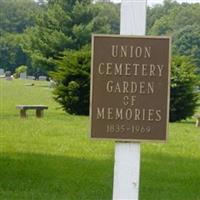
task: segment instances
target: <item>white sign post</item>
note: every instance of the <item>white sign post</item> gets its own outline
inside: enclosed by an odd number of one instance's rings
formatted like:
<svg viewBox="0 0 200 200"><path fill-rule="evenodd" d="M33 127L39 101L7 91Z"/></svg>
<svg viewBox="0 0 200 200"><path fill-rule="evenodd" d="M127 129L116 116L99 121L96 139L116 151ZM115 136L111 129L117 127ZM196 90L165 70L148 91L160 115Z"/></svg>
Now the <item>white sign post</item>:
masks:
<svg viewBox="0 0 200 200"><path fill-rule="evenodd" d="M113 194L113 200L138 200L139 195L139 191L140 157L140 143L132 143L116 142L115 147L115 162L114 171ZM145 35L146 23L146 0L122 0L121 5L121 16L120 35Z"/></svg>

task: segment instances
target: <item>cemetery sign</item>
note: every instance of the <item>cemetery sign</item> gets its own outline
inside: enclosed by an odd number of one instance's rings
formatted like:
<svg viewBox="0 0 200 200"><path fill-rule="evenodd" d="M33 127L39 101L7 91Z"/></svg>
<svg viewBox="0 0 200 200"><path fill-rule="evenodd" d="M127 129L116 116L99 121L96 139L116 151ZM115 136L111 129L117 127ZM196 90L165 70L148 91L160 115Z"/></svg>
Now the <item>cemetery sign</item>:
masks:
<svg viewBox="0 0 200 200"><path fill-rule="evenodd" d="M91 82L91 106L90 110L91 126L91 138L98 138L133 141L154 140L166 140L168 126L169 110L170 67L170 46L171 42L169 37L130 36L104 35L92 35L92 59Z"/></svg>

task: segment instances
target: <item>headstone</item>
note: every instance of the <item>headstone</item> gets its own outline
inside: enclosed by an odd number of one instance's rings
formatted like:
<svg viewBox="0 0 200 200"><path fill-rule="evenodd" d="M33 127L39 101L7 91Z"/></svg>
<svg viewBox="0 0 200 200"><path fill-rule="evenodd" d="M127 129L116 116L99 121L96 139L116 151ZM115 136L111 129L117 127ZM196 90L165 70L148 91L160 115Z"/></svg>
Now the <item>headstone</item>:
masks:
<svg viewBox="0 0 200 200"><path fill-rule="evenodd" d="M56 86L56 82L54 80L50 79L49 84L49 88L54 88Z"/></svg>
<svg viewBox="0 0 200 200"><path fill-rule="evenodd" d="M35 80L35 77L33 76L27 76L27 79L30 80Z"/></svg>
<svg viewBox="0 0 200 200"><path fill-rule="evenodd" d="M5 74L6 77L10 77L11 75L11 71L6 71Z"/></svg>
<svg viewBox="0 0 200 200"><path fill-rule="evenodd" d="M27 77L27 72L22 72L24 73L20 73L20 78L21 80L25 80Z"/></svg>
<svg viewBox="0 0 200 200"><path fill-rule="evenodd" d="M200 113L193 116L196 118L196 127L200 127Z"/></svg>
<svg viewBox="0 0 200 200"><path fill-rule="evenodd" d="M46 81L47 79L47 77L45 76L39 76L39 80L42 81Z"/></svg>
<svg viewBox="0 0 200 200"><path fill-rule="evenodd" d="M6 80L12 80L13 78L11 76L11 71L7 71L6 70L5 75Z"/></svg>
<svg viewBox="0 0 200 200"><path fill-rule="evenodd" d="M4 69L2 68L0 68L0 76L4 76L5 74L4 73Z"/></svg>

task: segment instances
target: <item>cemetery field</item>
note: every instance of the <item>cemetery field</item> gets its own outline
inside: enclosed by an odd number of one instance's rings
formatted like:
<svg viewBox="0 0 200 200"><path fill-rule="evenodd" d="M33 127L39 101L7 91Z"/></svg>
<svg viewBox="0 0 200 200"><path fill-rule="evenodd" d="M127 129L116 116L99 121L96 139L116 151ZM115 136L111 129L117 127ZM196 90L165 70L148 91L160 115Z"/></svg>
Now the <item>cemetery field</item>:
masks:
<svg viewBox="0 0 200 200"><path fill-rule="evenodd" d="M0 200L110 200L112 197L112 187L114 152L114 142L110 141L91 141L89 138L89 118L84 116L75 116L64 113L56 102L52 98L52 91L48 86L47 82L16 80L10 81L0 79ZM167 143L142 143L141 163L140 200L200 200L200 128L196 128L194 118L187 121L170 124L170 132ZM34 111L28 111L28 119L20 119L19 112L15 106L19 104L43 104L49 106L49 109L44 111L44 118L40 119L36 119ZM24 86L28 83L34 83L34 86Z"/></svg>

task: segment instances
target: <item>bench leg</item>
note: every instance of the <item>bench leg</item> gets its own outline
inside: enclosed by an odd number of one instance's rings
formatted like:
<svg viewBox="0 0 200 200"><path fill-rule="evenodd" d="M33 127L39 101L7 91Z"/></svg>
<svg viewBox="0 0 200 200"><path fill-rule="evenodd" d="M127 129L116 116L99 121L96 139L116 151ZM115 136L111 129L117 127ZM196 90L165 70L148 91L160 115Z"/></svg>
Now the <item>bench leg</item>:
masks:
<svg viewBox="0 0 200 200"><path fill-rule="evenodd" d="M26 110L20 110L20 117L22 118L26 118L27 117L26 112Z"/></svg>
<svg viewBox="0 0 200 200"><path fill-rule="evenodd" d="M39 109L37 110L36 111L36 117L40 118L43 117L43 110Z"/></svg>
<svg viewBox="0 0 200 200"><path fill-rule="evenodd" d="M196 127L200 127L200 119L199 117L196 121Z"/></svg>

